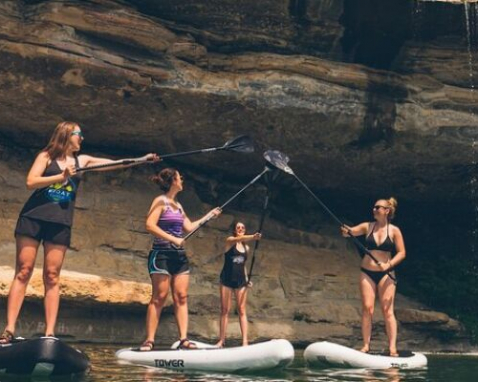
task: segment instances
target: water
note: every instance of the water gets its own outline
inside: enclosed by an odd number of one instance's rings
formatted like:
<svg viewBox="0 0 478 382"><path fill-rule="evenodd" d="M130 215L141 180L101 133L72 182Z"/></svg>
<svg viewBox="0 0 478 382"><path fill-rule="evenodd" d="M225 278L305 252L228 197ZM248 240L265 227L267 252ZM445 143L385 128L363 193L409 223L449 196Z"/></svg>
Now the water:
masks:
<svg viewBox="0 0 478 382"><path fill-rule="evenodd" d="M412 370L392 370L374 371L358 369L324 369L310 370L306 368L302 356L303 350L296 351L296 358L293 364L284 370L254 375L234 375L203 373L186 373L121 364L115 359L114 354L121 346L92 345L82 344L74 346L88 353L92 363L92 369L89 375L83 377L78 381L85 382L109 381L126 382L142 381L146 382L161 381L175 382L182 381L195 381L199 382L208 381L228 382L233 381L247 382L252 381L363 381L371 382L375 381L402 382L430 381L437 382L471 382L477 380L478 372L478 355L473 356L459 355L454 356L436 355L429 355L429 365L428 369Z"/></svg>
<svg viewBox="0 0 478 382"><path fill-rule="evenodd" d="M473 209L473 213L471 249L473 265L472 272L476 275L478 272L477 245L478 237L478 180L476 172L477 164L477 143L476 138L473 138L472 143L472 161L470 184L470 196ZM469 71L470 90L471 94L472 104L475 104L475 92L474 69L474 48L476 45L476 21L478 13L478 7L474 4L469 4L467 1L464 6L467 40L468 61ZM473 108L470 108L470 114L474 116Z"/></svg>

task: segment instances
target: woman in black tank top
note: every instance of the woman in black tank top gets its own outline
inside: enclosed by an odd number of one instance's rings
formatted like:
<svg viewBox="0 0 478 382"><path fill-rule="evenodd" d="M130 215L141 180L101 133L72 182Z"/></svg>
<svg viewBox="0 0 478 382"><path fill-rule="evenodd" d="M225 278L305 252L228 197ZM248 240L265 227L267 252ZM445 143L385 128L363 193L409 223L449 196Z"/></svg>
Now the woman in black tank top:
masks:
<svg viewBox="0 0 478 382"><path fill-rule="evenodd" d="M394 312L394 302L396 291L396 278L394 268L405 259L406 253L403 237L399 228L391 223L396 211L397 203L395 198L377 200L372 210L375 222L365 222L353 227L342 226L342 234L347 237L349 232L354 236L366 235L365 244L370 253L378 260L378 264L373 261L370 256L365 255L362 260L360 278L360 288L362 300L362 327L363 343L362 352L369 352L372 329L372 320L376 297L378 293L384 319L389 343L389 351L391 356L398 356L396 344L397 340L397 324Z"/></svg>
<svg viewBox="0 0 478 382"><path fill-rule="evenodd" d="M257 233L250 235L245 234L246 230L245 225L241 222L236 222L233 227L233 236L226 238L226 245L224 257L224 264L220 276L220 291L221 305L220 328L219 340L216 346L223 347L225 343L228 318L232 302L232 294L234 293L236 299L242 337L242 342L243 346L248 345L248 325L246 311L247 287L253 285L248 282L246 270L246 262L249 249L245 242L261 239L261 234Z"/></svg>
<svg viewBox="0 0 478 382"><path fill-rule="evenodd" d="M10 343L14 336L16 323L24 298L26 289L33 271L39 245L43 242L44 258L43 276L45 291L45 312L46 326L45 335L53 336L59 307L59 276L65 253L70 243L71 229L77 190L80 182L80 177L76 173L76 168L109 163L114 161L104 158L98 158L86 155L78 155L83 139L83 135L79 125L73 122L61 122L56 127L48 144L37 156L28 174L26 181L27 188L34 190L20 213L15 232L17 250L15 275L9 293L7 309L7 325L0 337L0 344ZM159 160L155 154L148 154L144 159ZM110 170L127 166L119 165L102 170Z"/></svg>

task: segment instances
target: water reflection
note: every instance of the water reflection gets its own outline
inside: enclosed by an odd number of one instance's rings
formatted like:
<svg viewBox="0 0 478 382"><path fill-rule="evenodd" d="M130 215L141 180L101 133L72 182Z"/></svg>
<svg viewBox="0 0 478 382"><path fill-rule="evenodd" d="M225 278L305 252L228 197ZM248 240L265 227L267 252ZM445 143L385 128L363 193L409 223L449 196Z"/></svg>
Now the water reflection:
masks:
<svg viewBox="0 0 478 382"><path fill-rule="evenodd" d="M408 382L412 381L416 382L429 380L427 378L427 369L413 370L401 370L397 369L379 370L357 369L327 369L315 372L309 372L310 376L306 381L342 381L379 382Z"/></svg>
<svg viewBox="0 0 478 382"><path fill-rule="evenodd" d="M118 382L231 382L255 382L259 381L276 382L288 381L307 382L317 382L321 381L336 382L417 382L430 381L437 382L474 381L478 372L478 356L473 357L464 355L454 356L429 355L429 365L428 369L408 370L389 369L385 370L350 369L323 369L311 370L306 367L302 355L302 351L297 351L295 361L291 366L284 370L252 375L238 375L206 373L186 373L168 370L151 368L123 363L119 363L114 356L115 351L122 346L101 345L82 345L77 347L86 352L92 361L92 370L89 374L80 378L68 378L58 379L38 378L34 379L26 378L8 378L0 377L0 382L25 382L36 381L70 382L74 381L85 382L113 381Z"/></svg>

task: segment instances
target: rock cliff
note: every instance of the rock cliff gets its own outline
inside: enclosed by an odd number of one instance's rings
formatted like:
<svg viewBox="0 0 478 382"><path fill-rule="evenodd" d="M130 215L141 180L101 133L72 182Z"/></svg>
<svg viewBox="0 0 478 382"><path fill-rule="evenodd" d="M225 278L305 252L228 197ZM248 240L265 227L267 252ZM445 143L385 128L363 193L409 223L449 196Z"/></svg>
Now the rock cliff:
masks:
<svg viewBox="0 0 478 382"><path fill-rule="evenodd" d="M369 202L379 195L393 194L413 205L450 202L467 211L473 195L478 115L473 80L478 77L473 59L476 33L472 30L468 36L461 5L406 1L342 0L282 1L218 0L126 1L7 0L0 2L0 197L1 291L6 295L13 270L14 248L12 233L18 212L29 194L24 187L24 177L36 151L44 145L54 125L63 119L79 121L86 136L84 151L104 155L131 155L153 151L159 154L218 145L239 134L253 135L257 153L247 157L230 154L204 155L173 162L187 174L190 189L183 197L191 215L196 216L223 201L263 167L261 152L271 147L289 154L292 167L313 189L325 190L335 208L356 220L369 216L351 201ZM354 345L359 339L358 257L290 180L280 177L258 262L256 283L250 294L252 338L285 336L299 343L325 337ZM111 174L88 174L83 185L76 213L73 244L63 272L64 300L59 334L105 340L139 340L148 288L145 261L150 240L144 229L144 215L157 191L145 180L151 169L137 169ZM217 277L221 261L222 242L233 217L241 216L254 228L264 189L253 188L221 218L190 243L189 251L194 265L191 293L192 333L211 338L217 331ZM401 295L397 303L402 342L430 349L466 348L466 333L459 322ZM21 326L29 334L42 330L28 320L38 314L37 300L41 294L41 277L36 275L29 290L31 315L23 316ZM174 330L169 311L165 330L159 334L165 338ZM118 319L118 325L101 325L94 317ZM428 231L433 232L437 223L424 211ZM456 230L469 230L468 221L460 221ZM421 213L409 207L413 220Z"/></svg>

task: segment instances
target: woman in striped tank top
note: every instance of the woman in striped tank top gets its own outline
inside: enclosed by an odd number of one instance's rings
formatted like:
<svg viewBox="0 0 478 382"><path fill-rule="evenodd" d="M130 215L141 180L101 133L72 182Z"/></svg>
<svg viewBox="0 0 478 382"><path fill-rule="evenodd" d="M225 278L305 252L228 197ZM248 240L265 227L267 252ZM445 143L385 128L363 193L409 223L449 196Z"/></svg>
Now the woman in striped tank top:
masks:
<svg viewBox="0 0 478 382"><path fill-rule="evenodd" d="M174 310L180 338L180 348L189 349L196 347L187 339L188 323L188 316L187 295L189 283L189 264L185 251L182 247L184 241L182 237L183 232L189 232L195 229L212 214L216 218L222 211L217 207L198 220L191 222L185 213L181 205L176 199L177 194L183 190L183 178L176 169L166 168L151 178L166 193L155 198L150 208L146 222L146 228L154 237L153 247L149 254L148 261L148 268L152 283L152 297L148 306L146 322L146 339L140 347L140 351L148 351L154 348L155 335L159 322L160 315L171 286L173 296Z"/></svg>

